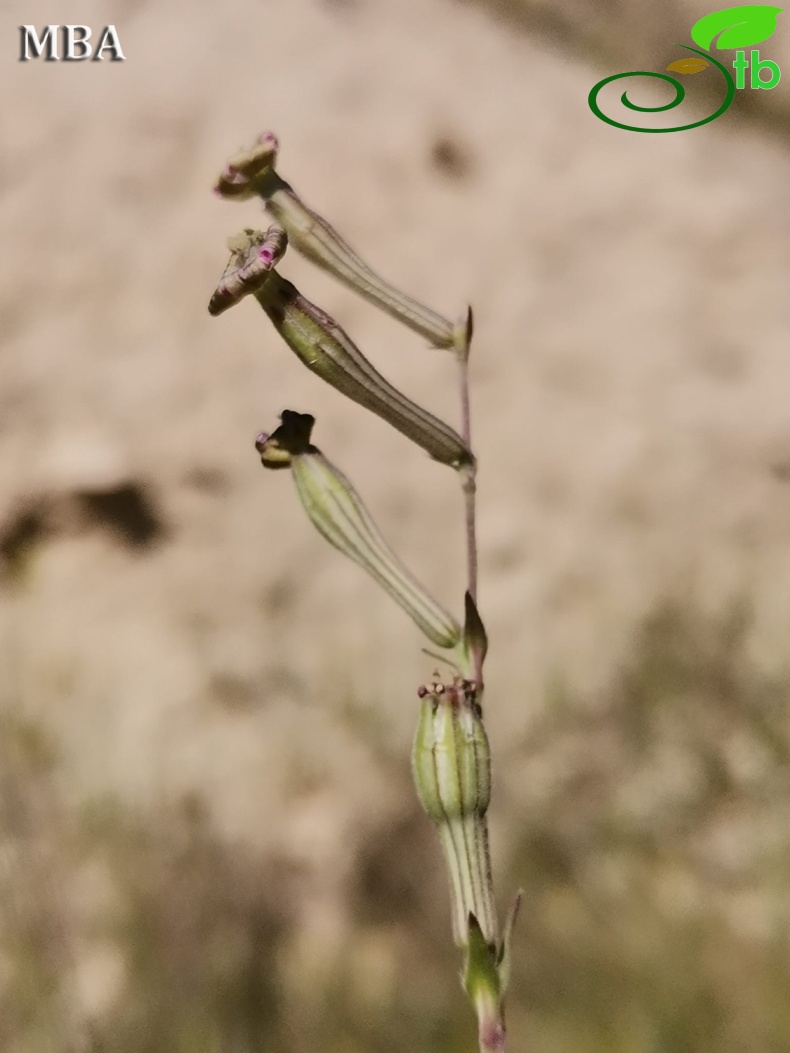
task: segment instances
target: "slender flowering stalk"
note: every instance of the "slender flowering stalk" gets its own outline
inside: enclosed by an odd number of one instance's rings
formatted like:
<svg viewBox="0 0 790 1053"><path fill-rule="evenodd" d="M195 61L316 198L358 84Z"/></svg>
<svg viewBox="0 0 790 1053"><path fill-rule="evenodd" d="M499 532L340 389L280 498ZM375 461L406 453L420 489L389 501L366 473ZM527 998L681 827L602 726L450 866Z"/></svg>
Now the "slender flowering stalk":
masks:
<svg viewBox="0 0 790 1053"><path fill-rule="evenodd" d="M258 196L264 201L268 212L286 231L292 245L309 260L335 277L369 301L426 338L437 348L453 347L453 326L445 318L393 287L370 268L327 221L303 203L290 185L277 174L275 167L279 143L272 132L262 134L253 147L231 159L215 185L215 192L224 197L237 200Z"/></svg>
<svg viewBox="0 0 790 1053"><path fill-rule="evenodd" d="M307 367L342 393L379 416L424 449L437 461L459 469L473 462L472 454L455 431L438 418L407 398L378 373L335 320L303 296L292 283L281 277L270 265L262 265L260 253L274 240L271 227L265 235L255 231L247 231L232 242L237 248L209 305L210 313L217 314L231 306L247 294L253 294L287 344ZM275 247L285 247L280 239Z"/></svg>
<svg viewBox="0 0 790 1053"><path fill-rule="evenodd" d="M465 316L460 319L453 331L453 343L459 371L459 389L461 409L461 435L466 446L472 450L470 393L469 388L469 359L473 329L473 308L468 307ZM467 564L467 594L474 608L477 602L478 562L476 528L476 463L472 460L460 470L465 509L465 525ZM484 646L480 645L477 637L470 639L470 653L479 700L482 705L484 684L483 677ZM475 613L484 638L485 633L475 607Z"/></svg>
<svg viewBox="0 0 790 1053"><path fill-rule="evenodd" d="M455 649L461 642L461 628L457 621L442 608L417 581L387 544L351 483L310 441L314 417L285 410L281 416L282 425L271 435L260 434L255 442L264 467L277 468L290 467L300 501L315 527L336 548L366 570L409 615L431 642L442 648Z"/></svg>
<svg viewBox="0 0 790 1053"><path fill-rule="evenodd" d="M505 1053L504 999L509 980L512 936L521 898L518 893L500 931L493 891L487 822L491 788L491 757L483 719L483 669L488 647L487 634L477 606L476 462L472 452L469 382L469 358L473 327L471 307L455 326L386 283L366 265L327 222L307 207L275 170L279 145L273 133L264 133L252 147L231 160L214 188L223 198L243 200L259 196L277 222L264 233L248 229L229 242L232 258L209 304L210 313L219 314L248 295L253 295L290 348L308 368L353 400L382 417L441 462L457 469L464 492L467 578L463 629L418 583L386 544L349 480L310 443L314 417L285 411L273 435L260 434L256 443L264 467L290 470L307 516L330 543L369 572L436 646L446 649L455 674L449 685L437 679L419 689L421 712L412 752L413 779L422 805L437 829L448 871L454 940L464 950L463 985L476 1012L480 1053ZM458 364L461 413L460 434L398 392L371 365L336 322L308 300L274 269L289 244L372 302L430 340L434 346L453 349Z"/></svg>

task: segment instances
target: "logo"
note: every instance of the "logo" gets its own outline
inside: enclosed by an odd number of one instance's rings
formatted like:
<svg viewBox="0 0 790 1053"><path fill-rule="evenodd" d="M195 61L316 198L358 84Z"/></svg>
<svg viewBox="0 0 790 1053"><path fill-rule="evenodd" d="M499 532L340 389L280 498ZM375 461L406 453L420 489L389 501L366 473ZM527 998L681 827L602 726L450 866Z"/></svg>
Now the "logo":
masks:
<svg viewBox="0 0 790 1053"><path fill-rule="evenodd" d="M614 127L629 131L651 133L663 133L687 130L701 126L719 117L728 109L735 97L736 90L746 88L746 71L749 71L749 88L759 90L771 90L779 84L781 73L778 64L770 59L762 59L756 45L765 42L775 31L777 15L784 9L763 5L743 5L711 13L694 24L689 35L698 47L676 45L693 54L672 62L666 67L667 73L640 71L615 74L598 82L589 93L588 103L594 115ZM685 97L685 88L674 75L691 75L701 73L710 68L723 76L726 87L724 99L716 111L703 119L675 127L639 127L623 123L605 115L598 105L599 92L611 83L628 77L650 77L672 84L675 94L674 99L664 105L642 106L631 101L625 91L619 100L627 109L640 113L651 114L669 111L680 105ZM714 45L717 51L736 51L732 62L734 77L723 63L710 53ZM745 48L750 48L748 57Z"/></svg>

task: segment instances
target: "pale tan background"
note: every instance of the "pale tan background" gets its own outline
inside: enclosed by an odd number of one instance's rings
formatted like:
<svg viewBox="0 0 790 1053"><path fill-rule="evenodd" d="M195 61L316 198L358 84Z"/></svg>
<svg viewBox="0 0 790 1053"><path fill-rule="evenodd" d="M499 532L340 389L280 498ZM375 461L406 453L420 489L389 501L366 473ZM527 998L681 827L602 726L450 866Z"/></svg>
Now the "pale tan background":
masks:
<svg viewBox="0 0 790 1053"><path fill-rule="evenodd" d="M224 264L227 235L261 221L259 205L222 203L209 190L227 156L269 127L281 137L280 173L382 273L447 315L475 305L474 410L480 473L481 605L490 636L488 725L497 759L493 846L503 907L516 883L527 887L511 1016L514 1051L781 1051L790 1045L787 987L790 872L787 693L790 580L790 225L786 81L773 92L744 92L720 121L679 135L630 135L595 120L586 104L591 85L612 71L663 67L705 5L469 4L437 0L232 0L228 3L4 4L0 174L0 559L0 699L3 799L0 1049L16 1052L83 1049L92 1027L97 1048L122 1051L472 1049L471 1023L456 987L439 853L412 797L407 763L419 685L433 666L405 616L309 528L286 477L261 472L252 439L287 407L317 415L316 442L355 482L397 550L446 604L459 611L463 582L460 498L453 474L307 374L248 302L217 320L205 308ZM453 422L457 417L453 363L293 256L281 270L342 323L388 378ZM116 24L126 63L18 63L20 23ZM777 35L760 50L790 65L790 38L780 17Z"/></svg>

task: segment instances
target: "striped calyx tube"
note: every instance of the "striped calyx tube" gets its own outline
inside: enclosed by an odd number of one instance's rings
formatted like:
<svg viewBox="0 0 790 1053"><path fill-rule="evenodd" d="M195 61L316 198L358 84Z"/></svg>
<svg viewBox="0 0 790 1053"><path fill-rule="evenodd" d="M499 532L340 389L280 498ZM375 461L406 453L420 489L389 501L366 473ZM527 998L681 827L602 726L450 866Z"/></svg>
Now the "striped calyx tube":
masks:
<svg viewBox="0 0 790 1053"><path fill-rule="evenodd" d="M460 649L462 645L461 625L427 592L390 548L348 478L334 466L310 440L314 419L311 415L285 410L281 415L281 425L270 435L262 432L255 442L264 467L278 469L289 467L302 505L312 523L328 542L367 571L413 620L432 643L443 649Z"/></svg>
<svg viewBox="0 0 790 1053"><path fill-rule="evenodd" d="M462 947L468 947L470 918L474 918L486 945L495 952L499 945L499 929L494 899L486 816L491 794L491 765L489 744L473 682L456 676L446 685L437 676L432 683L419 689L421 712L413 746L412 761L414 779L419 798L427 814L437 827L450 879L454 941Z"/></svg>

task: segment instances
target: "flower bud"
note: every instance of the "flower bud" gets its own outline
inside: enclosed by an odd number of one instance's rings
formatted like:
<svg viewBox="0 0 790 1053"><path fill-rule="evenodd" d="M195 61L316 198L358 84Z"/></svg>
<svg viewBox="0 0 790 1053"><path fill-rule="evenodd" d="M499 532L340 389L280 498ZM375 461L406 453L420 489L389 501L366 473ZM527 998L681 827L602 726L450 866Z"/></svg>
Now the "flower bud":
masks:
<svg viewBox="0 0 790 1053"><path fill-rule="evenodd" d="M469 937L469 916L476 918L487 944L496 948L498 941L498 923L494 904L486 816L491 794L490 750L473 682L456 677L448 686L438 680L419 691L423 701L412 753L414 781L423 807L437 827L450 877L454 937L458 945L466 947Z"/></svg>

